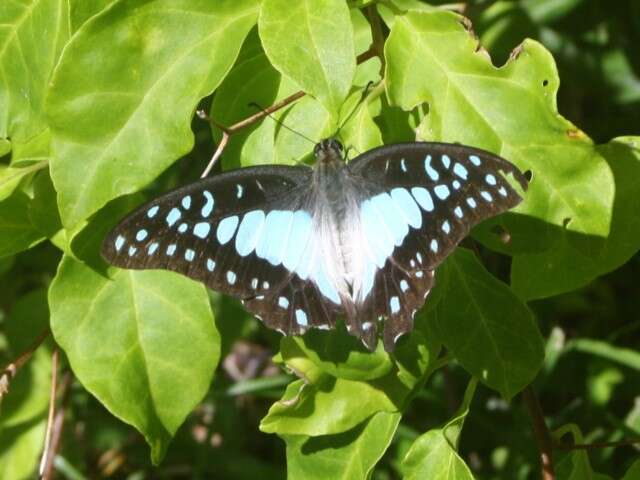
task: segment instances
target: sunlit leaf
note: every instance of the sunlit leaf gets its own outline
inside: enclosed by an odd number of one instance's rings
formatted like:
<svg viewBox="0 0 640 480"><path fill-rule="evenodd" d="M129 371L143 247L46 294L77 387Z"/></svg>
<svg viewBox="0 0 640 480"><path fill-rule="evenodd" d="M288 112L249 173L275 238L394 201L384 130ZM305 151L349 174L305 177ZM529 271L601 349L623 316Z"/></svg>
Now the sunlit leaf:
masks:
<svg viewBox="0 0 640 480"><path fill-rule="evenodd" d="M295 2L284 0L264 0L261 8L259 24L261 38L267 55L276 68L299 84L302 89L316 97L335 119L342 103L348 94L355 72L355 55L353 33L349 11L345 2L341 0L302 0Z"/></svg>
<svg viewBox="0 0 640 480"><path fill-rule="evenodd" d="M11 138L11 142L25 142L47 128L43 108L43 104L47 85L60 53L69 37L68 2L63 0L28 0L24 1L4 1L0 10L0 138Z"/></svg>
<svg viewBox="0 0 640 480"><path fill-rule="evenodd" d="M401 414L379 412L370 419L349 431L340 434L315 437L297 436L289 435L284 437L287 447L287 460L288 478L292 480L335 479L369 479L375 465L382 456L389 445L400 420Z"/></svg>
<svg viewBox="0 0 640 480"><path fill-rule="evenodd" d="M195 0L158 0L150 2L130 0L116 3L96 16L77 33L67 47L52 79L47 106L53 137L52 175L64 225L72 228L115 197L136 191L146 185L180 156L189 151L194 143L190 123L196 103L218 86L230 68L246 35L257 18L257 0L229 0L212 3Z"/></svg>
<svg viewBox="0 0 640 480"><path fill-rule="evenodd" d="M169 272L116 270L109 280L77 261L65 257L50 288L51 325L57 343L64 349L75 375L114 415L136 427L145 437L151 447L154 464L161 460L171 438L186 416L206 393L219 356L219 340L204 287L182 276Z"/></svg>

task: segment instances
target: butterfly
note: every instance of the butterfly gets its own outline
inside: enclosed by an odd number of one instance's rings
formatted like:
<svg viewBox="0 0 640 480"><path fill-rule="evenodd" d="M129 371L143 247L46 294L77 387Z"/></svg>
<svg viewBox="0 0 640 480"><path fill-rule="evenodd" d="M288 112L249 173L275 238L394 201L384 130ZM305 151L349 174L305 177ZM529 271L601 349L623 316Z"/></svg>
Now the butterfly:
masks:
<svg viewBox="0 0 640 480"><path fill-rule="evenodd" d="M483 150L456 144L424 142L402 143L375 148L347 162L342 145L336 139L326 139L314 146L315 166L264 165L227 171L176 189L145 204L123 219L103 240L102 257L115 266L131 269L169 269L205 283L208 287L240 299L246 308L269 327L288 335L299 335L311 328L332 329L342 317L350 334L360 338L369 349L376 348L379 328L383 328L384 348L392 352L399 337L412 330L415 313L422 307L434 283L434 271L478 222L515 207L523 199L505 178L510 173L525 192L528 184L526 178L512 163Z"/></svg>

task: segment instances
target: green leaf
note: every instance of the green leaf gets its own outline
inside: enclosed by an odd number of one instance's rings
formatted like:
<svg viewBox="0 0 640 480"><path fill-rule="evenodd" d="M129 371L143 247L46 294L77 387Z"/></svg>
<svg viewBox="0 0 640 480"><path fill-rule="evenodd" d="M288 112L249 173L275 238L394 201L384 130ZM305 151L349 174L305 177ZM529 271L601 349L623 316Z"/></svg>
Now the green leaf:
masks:
<svg viewBox="0 0 640 480"><path fill-rule="evenodd" d="M11 138L12 142L24 142L43 131L47 126L43 109L44 97L51 73L58 60L58 56L69 38L68 2L64 0L27 0L4 2L0 12L0 138Z"/></svg>
<svg viewBox="0 0 640 480"><path fill-rule="evenodd" d="M327 110L335 121L338 116L339 110L351 87L356 68L353 30L348 7L343 0L302 0L295 2L284 0L264 0L260 11L259 26L260 35L265 51L271 62L281 73L291 78L305 91L317 98Z"/></svg>
<svg viewBox="0 0 640 480"><path fill-rule="evenodd" d="M175 273L160 271L133 271L115 270L111 279L105 278L82 264L68 257L64 257L49 292L52 330L57 343L64 349L76 378L116 416L135 427L144 435L152 450L152 461L157 464L162 458L171 438L186 416L206 393L219 357L219 337L213 321L207 293L203 286Z"/></svg>
<svg viewBox="0 0 640 480"><path fill-rule="evenodd" d="M67 46L52 79L47 106L53 137L52 177L58 193L58 201L64 225L72 228L115 197L139 190L193 146L193 135L190 128L191 118L197 102L218 86L234 62L244 38L256 20L258 0L228 0L211 3L194 0L158 0L154 1L126 0L114 4L84 24Z"/></svg>
<svg viewBox="0 0 640 480"><path fill-rule="evenodd" d="M623 480L637 480L640 476L640 460L636 460L627 471L622 479Z"/></svg>
<svg viewBox="0 0 640 480"><path fill-rule="evenodd" d="M429 369L437 358L440 348L439 343L432 340L427 341L419 331L415 331L400 343L393 356L393 368L389 370L389 360L385 359L386 353L379 351L367 358L361 351L355 339L349 340L347 332L315 332L311 331L301 340L283 339L281 343L281 356L287 367L294 371L301 379L290 384L281 400L272 406L260 427L264 432L282 435L304 435L313 436L334 434L347 431L379 411L394 413L403 410L414 392L421 387L430 373ZM350 379L369 377L368 381ZM364 371L368 367L373 368L371 372ZM331 374L339 375L338 379Z"/></svg>
<svg viewBox="0 0 640 480"><path fill-rule="evenodd" d="M0 201L9 197L18 187L23 180L29 175L47 166L47 162L43 161L30 166L26 166L14 167L0 164Z"/></svg>
<svg viewBox="0 0 640 480"><path fill-rule="evenodd" d="M45 434L46 424L45 417L30 423L24 423L13 427L0 429L0 471L3 475L3 478L14 480L24 480L36 477L35 472L41 452Z"/></svg>
<svg viewBox="0 0 640 480"><path fill-rule="evenodd" d="M299 435L316 436L340 433L348 430L380 411L392 413L397 412L398 408L382 388L375 386L371 383L339 379L323 373L313 384L307 384L301 379L290 384L281 400L273 404L268 413L261 422L260 429L266 433L276 433L280 435Z"/></svg>
<svg viewBox="0 0 640 480"><path fill-rule="evenodd" d="M428 314L428 320L441 340L467 370L492 388L499 391L506 399L510 399L533 379L542 365L544 354L544 346L542 338L529 309L507 286L487 272L472 253L459 247L438 270L437 283L443 297Z"/></svg>
<svg viewBox="0 0 640 480"><path fill-rule="evenodd" d="M310 156L315 141L326 137L331 134L333 129L331 117L319 101L309 96L305 96L284 112L280 119L286 125L294 128L295 132L282 127L277 134L274 147L274 163L285 164L295 164Z"/></svg>
<svg viewBox="0 0 640 480"><path fill-rule="evenodd" d="M11 152L12 147L11 143L8 139L2 138L0 138L0 157L2 157L6 155Z"/></svg>
<svg viewBox="0 0 640 480"><path fill-rule="evenodd" d="M8 428L40 421L46 414L49 402L51 367L51 352L45 343L36 350L28 363L23 366L9 384L9 393L3 397L0 406L0 429ZM11 358L17 358L31 347L39 336L45 332L48 327L49 315L46 290L42 289L30 292L18 299L13 305L9 315L4 324L4 329L7 339Z"/></svg>
<svg viewBox="0 0 640 480"><path fill-rule="evenodd" d="M39 173L34 180L33 187L34 196L29 205L28 215L31 222L45 237L50 238L63 228L57 206L56 197L56 193L48 170Z"/></svg>
<svg viewBox="0 0 640 480"><path fill-rule="evenodd" d="M72 31L75 32L88 20L109 6L114 0L74 0L70 2L70 18Z"/></svg>
<svg viewBox="0 0 640 480"><path fill-rule="evenodd" d="M375 352L370 352L363 347L360 341L343 330L332 332L323 332L312 330L303 337L284 337L281 342L281 353L285 362L294 356L304 355L323 371L335 377L350 380L370 380L382 377L391 371L393 364L389 356L384 350L380 341Z"/></svg>
<svg viewBox="0 0 640 480"><path fill-rule="evenodd" d="M556 472L557 478L565 480L595 480L595 475L590 464L588 454L586 450L575 450L568 452L561 452L554 460L554 464ZM567 424L553 432L553 437L557 440L569 433L573 438L573 443L585 443L582 434L578 426L573 424Z"/></svg>
<svg viewBox="0 0 640 480"><path fill-rule="evenodd" d="M1 398L0 411L0 470L2 478L21 480L34 477L34 473L43 445L51 382L51 351L44 342L34 353L30 360L20 368L10 382L8 393ZM44 288L27 293L14 303L8 316L3 323L10 358L16 358L27 350L47 327L49 318L46 294Z"/></svg>
<svg viewBox="0 0 640 480"><path fill-rule="evenodd" d="M454 418L442 428L431 430L420 436L413 444L402 461L403 479L408 480L428 479L441 480L473 480L473 476L467 465L457 453L457 447L462 428L475 392L477 381L472 379L467 388L463 402Z"/></svg>
<svg viewBox="0 0 640 480"><path fill-rule="evenodd" d="M43 236L34 226L29 219L28 214L30 200L28 196L22 192L18 191L0 203L0 257L8 256L30 248L36 244L43 240Z"/></svg>
<svg viewBox="0 0 640 480"><path fill-rule="evenodd" d="M390 444L401 418L401 414L380 412L375 415L365 422L346 432L334 435L315 437L297 436L289 435L284 437L287 447L287 462L288 478L292 480L303 479L307 480L322 479L369 479L373 469Z"/></svg>
<svg viewBox="0 0 640 480"><path fill-rule="evenodd" d="M605 160L586 136L558 114L555 100L559 81L553 58L543 46L533 40L525 40L506 65L500 68L494 67L482 50L477 51L477 42L464 27L460 17L450 12L411 12L397 17L385 47L388 94L392 102L408 109L425 102L429 103L429 113L421 126L422 137L477 146L497 153L513 162L523 170L532 170L533 179L524 201L516 210L522 215L508 215L509 230L522 237L515 244L519 253L544 250L551 247L558 233L558 228L588 236L605 237L609 232L614 193L613 176ZM593 242L574 246L575 250L585 252L594 250Z"/></svg>
<svg viewBox="0 0 640 480"><path fill-rule="evenodd" d="M380 130L374 121L372 111L380 111L380 100L373 101L376 104L371 104L366 100L358 106L356 111L351 119L345 124L340 133L345 146L354 148L357 154L363 153L371 149L383 145L383 140ZM361 93L359 91L353 94L360 97Z"/></svg>
<svg viewBox="0 0 640 480"><path fill-rule="evenodd" d="M12 145L11 160L11 165L16 167L31 166L34 162L41 163L49 160L50 156L51 133L48 128L43 130L37 135L24 142L13 141Z"/></svg>
<svg viewBox="0 0 640 480"><path fill-rule="evenodd" d="M581 338L569 341L565 348L565 353L575 351L585 353L603 358L617 363L638 371L640 371L640 353L635 350L616 346L604 341L585 338Z"/></svg>
<svg viewBox="0 0 640 480"><path fill-rule="evenodd" d="M597 146L597 153L606 159L615 177L615 196L610 232L607 238L595 242L568 229L559 229L552 247L544 252L520 255L514 258L512 266L512 284L514 289L522 298L529 299L541 298L557 294L584 286L597 276L604 274L621 266L640 249L640 218L637 213L640 208L640 137L623 137L612 140L609 144Z"/></svg>
<svg viewBox="0 0 640 480"><path fill-rule="evenodd" d="M237 62L217 90L212 104L210 116L215 119L217 123L226 126L230 126L258 112L256 105L265 108L275 102L278 95L281 79L280 73L272 66L262 49L257 33L252 32L245 41ZM239 131L232 136L223 156L224 165L225 169L240 167L240 154L247 137L257 128L259 124L255 124ZM247 159L248 163L241 165L246 166L266 163L262 157ZM218 141L222 135L214 126L214 132ZM271 118L266 118L264 122L273 122Z"/></svg>

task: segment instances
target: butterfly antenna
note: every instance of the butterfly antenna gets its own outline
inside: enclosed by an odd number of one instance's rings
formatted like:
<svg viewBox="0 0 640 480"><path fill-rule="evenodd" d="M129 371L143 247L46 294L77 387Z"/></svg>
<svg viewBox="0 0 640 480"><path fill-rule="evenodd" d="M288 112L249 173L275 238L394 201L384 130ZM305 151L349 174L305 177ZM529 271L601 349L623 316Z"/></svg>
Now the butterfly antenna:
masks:
<svg viewBox="0 0 640 480"><path fill-rule="evenodd" d="M335 134L335 137L341 140L343 140L340 136L340 132L342 129L361 107L363 103L367 102L367 97L375 83L373 81L369 81L363 91L360 99L354 107L344 119L339 126ZM350 150L353 150L360 154L359 150L353 146L347 146L345 152L345 158L348 158L348 154Z"/></svg>
<svg viewBox="0 0 640 480"><path fill-rule="evenodd" d="M295 130L288 126L283 122L274 116L265 109L255 102L250 102L249 106L257 108L259 110L278 124L284 128L297 135L305 139L311 143L315 146L318 142Z"/></svg>

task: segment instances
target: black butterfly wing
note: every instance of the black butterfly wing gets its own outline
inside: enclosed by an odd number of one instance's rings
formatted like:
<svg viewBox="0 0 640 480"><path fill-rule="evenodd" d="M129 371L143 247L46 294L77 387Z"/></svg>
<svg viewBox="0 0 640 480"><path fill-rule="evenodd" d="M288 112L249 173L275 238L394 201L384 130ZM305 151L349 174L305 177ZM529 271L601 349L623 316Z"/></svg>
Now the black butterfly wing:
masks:
<svg viewBox="0 0 640 480"><path fill-rule="evenodd" d="M312 172L309 167L261 166L232 171L210 177L170 192L138 208L110 232L103 242L102 255L110 264L129 269L165 269L177 272L202 282L211 288L241 299L247 308L266 324L287 334L301 333L311 326L331 328L340 309L336 303L325 304L322 292L310 278L301 278L293 273L296 262L302 262L304 253L299 246L308 244L311 233L311 217L306 208Z"/></svg>
<svg viewBox="0 0 640 480"><path fill-rule="evenodd" d="M433 283L433 271L478 222L503 212L517 205L523 199L507 181L505 175L511 174L525 191L527 187L526 178L515 166L500 157L479 149L453 144L416 142L382 147L369 151L353 160L349 165L352 174L361 178L371 193L371 205L375 204L375 220L379 223L378 236L404 235L399 245L389 251L383 266L376 271L370 292L359 307L360 317L364 319L379 319L385 316L384 338L386 350L391 350L400 336L412 329L414 313L423 305ZM368 224L373 224L374 215L362 208L362 219L366 229L368 214L371 218Z"/></svg>

